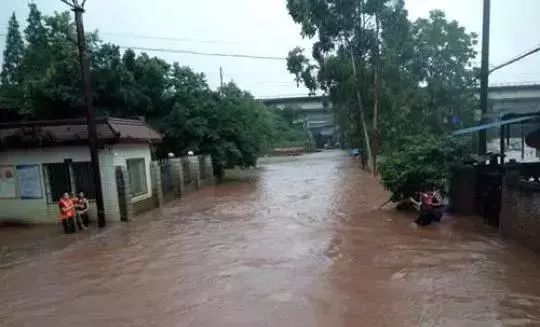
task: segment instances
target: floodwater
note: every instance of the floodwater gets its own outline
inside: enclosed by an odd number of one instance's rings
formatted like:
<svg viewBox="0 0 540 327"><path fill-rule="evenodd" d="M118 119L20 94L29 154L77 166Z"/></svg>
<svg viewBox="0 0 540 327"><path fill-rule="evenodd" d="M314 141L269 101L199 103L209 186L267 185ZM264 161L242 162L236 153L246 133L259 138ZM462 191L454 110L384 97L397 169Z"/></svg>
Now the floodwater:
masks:
<svg viewBox="0 0 540 327"><path fill-rule="evenodd" d="M71 236L58 235L55 227L43 241L20 240L24 235L36 237L36 233L9 229L0 231L3 264L0 268L0 326L353 326L540 326L540 256L499 237L495 229L481 225L481 219L470 217L446 217L441 223L424 228L415 228L412 216L389 209L377 209L389 197L375 180L358 169L358 164L341 152L326 152L301 157L272 160L251 174L255 177L206 188L128 223L112 225L101 231L95 230Z"/></svg>

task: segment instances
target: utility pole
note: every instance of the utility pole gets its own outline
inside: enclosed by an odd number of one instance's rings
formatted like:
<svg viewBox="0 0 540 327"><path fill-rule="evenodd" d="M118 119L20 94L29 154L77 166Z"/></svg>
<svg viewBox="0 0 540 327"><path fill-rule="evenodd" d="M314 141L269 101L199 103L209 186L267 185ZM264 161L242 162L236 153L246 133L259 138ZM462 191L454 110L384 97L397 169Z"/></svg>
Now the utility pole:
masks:
<svg viewBox="0 0 540 327"><path fill-rule="evenodd" d="M77 34L77 41L81 70L81 75L83 83L86 108L89 147L93 174L96 199L98 225L100 228L105 227L106 223L105 218L103 197L100 174L97 141L97 133L96 128L95 113L93 105L91 79L89 67L89 60L86 48L85 36L83 22L83 17L85 0L80 5L78 0L60 0L64 3L71 7L75 15L75 19Z"/></svg>
<svg viewBox="0 0 540 327"><path fill-rule="evenodd" d="M485 123L485 115L487 114L488 100L489 76L489 58L490 36L490 8L491 0L484 0L483 17L482 51L481 74L480 97L480 104L482 123ZM487 139L485 130L480 130L479 135L478 154L481 155L485 154L487 150L486 147Z"/></svg>
<svg viewBox="0 0 540 327"><path fill-rule="evenodd" d="M221 65L220 68L220 86L221 90L223 87L224 82L223 84L224 77L223 74L223 69Z"/></svg>

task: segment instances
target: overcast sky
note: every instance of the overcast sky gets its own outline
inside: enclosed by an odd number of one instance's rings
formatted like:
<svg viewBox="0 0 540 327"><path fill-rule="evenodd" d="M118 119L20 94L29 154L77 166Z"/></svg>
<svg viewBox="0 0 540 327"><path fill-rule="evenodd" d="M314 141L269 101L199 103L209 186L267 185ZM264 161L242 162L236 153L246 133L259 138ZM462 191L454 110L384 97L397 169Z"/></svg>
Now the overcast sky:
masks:
<svg viewBox="0 0 540 327"><path fill-rule="evenodd" d="M302 40L299 33L300 29L289 17L284 0L87 0L85 19L87 30L99 30L103 39L124 46L150 47L265 56L286 57L288 51L298 45L307 48L311 45L309 40ZM170 62L176 61L206 74L211 88L219 85L219 66L223 67L226 82L232 80L258 97L302 95L308 92L303 88L297 88L283 61L197 56L193 55L149 52ZM539 44L540 10L540 0L492 0L491 65L497 64ZM450 19L455 19L469 31L481 34L482 12L482 0L405 0L410 18L426 17L432 9L442 9ZM540 82L540 53L491 75L491 83ZM0 34L5 33L9 17L14 10L20 22L24 26L28 12L27 0L0 0ZM66 10L66 6L58 0L34 0L44 15L49 15L56 11ZM174 41L135 37L136 36L152 36L180 38L185 40ZM0 35L0 50L4 47L5 37Z"/></svg>

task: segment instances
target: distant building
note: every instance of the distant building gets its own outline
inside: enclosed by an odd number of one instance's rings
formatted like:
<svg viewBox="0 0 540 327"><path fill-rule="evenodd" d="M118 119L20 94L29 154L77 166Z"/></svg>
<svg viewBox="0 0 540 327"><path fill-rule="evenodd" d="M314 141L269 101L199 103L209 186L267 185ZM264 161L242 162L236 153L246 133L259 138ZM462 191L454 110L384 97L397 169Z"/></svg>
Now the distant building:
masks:
<svg viewBox="0 0 540 327"><path fill-rule="evenodd" d="M499 120L504 114L523 114L540 112L540 84L517 84L513 85L509 85L491 86L489 90L488 105L487 122L491 122ZM520 124L510 125L510 136L505 142L505 157L506 161L513 159L519 162L534 162L540 160L540 152L533 148L529 147L522 141L522 137L535 130L540 128L537 123L526 123ZM499 153L500 147L499 128L488 130L487 145L487 152Z"/></svg>
<svg viewBox="0 0 540 327"><path fill-rule="evenodd" d="M57 202L60 196L65 192L85 192L90 200L92 217L96 217L94 200L95 196L88 144L86 120L80 119L65 120L5 123L0 124L0 221L15 221L36 223L57 221L59 212ZM111 221L120 221L119 200L115 170L123 166L129 175L131 191L131 200L134 205L142 205L153 200L150 175L151 145L162 141L161 135L141 120L134 120L111 118L99 118L97 122L101 183L103 191L106 218Z"/></svg>
<svg viewBox="0 0 540 327"><path fill-rule="evenodd" d="M334 145L338 140L337 130L334 118L333 107L327 96L306 96L302 97L293 97L271 98L259 99L266 105L277 110L282 110L288 107L299 109L298 118L304 122L311 133L316 143L317 147L322 147L328 143Z"/></svg>

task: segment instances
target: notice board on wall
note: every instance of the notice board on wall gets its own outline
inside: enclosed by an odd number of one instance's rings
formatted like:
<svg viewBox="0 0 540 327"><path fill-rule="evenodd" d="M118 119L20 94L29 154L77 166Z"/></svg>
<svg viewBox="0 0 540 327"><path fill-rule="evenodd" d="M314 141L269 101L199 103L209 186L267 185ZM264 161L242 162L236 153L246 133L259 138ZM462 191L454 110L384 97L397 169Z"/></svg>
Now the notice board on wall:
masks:
<svg viewBox="0 0 540 327"><path fill-rule="evenodd" d="M20 165L16 166L16 172L18 183L20 195L20 199L41 199L43 196L42 192L41 179L41 175L39 169L39 165Z"/></svg>
<svg viewBox="0 0 540 327"><path fill-rule="evenodd" d="M16 183L15 170L15 166L0 166L0 198L16 198Z"/></svg>

